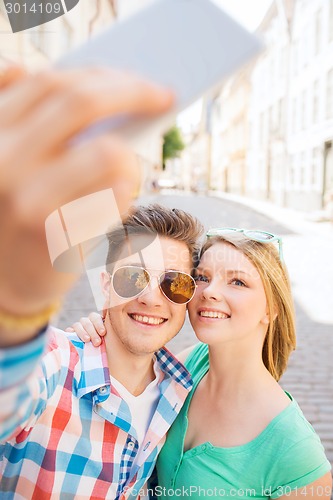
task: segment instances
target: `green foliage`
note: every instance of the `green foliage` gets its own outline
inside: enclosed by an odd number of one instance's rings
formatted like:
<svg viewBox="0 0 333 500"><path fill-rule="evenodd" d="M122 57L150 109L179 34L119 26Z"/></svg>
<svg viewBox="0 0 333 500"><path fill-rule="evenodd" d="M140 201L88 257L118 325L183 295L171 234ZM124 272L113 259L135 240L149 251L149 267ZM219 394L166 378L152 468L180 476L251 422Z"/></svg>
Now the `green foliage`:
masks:
<svg viewBox="0 0 333 500"><path fill-rule="evenodd" d="M173 126L163 137L164 140L163 145L163 165L165 165L166 160L178 157L180 153L185 147L181 133L180 129L176 126Z"/></svg>

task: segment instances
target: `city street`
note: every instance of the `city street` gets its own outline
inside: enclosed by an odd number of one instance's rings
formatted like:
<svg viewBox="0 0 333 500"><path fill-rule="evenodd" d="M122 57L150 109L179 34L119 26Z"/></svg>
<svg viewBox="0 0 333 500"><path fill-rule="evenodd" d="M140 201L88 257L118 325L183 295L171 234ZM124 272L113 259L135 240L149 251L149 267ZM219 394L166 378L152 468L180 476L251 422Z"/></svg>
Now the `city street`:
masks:
<svg viewBox="0 0 333 500"><path fill-rule="evenodd" d="M182 208L199 217L206 228L220 226L237 227L266 230L283 236L285 259L289 269L296 303L298 344L296 352L292 356L287 372L282 378L281 385L295 397L306 416L320 436L329 459L333 465L333 375L332 370L333 348L333 296L332 292L333 274L333 267L330 260L333 253L333 228L326 224L306 221L296 214L264 205L258 206L245 200L243 204L231 199L178 193L171 193L167 195L153 195L144 197L140 201L144 204L156 202L169 206ZM65 327L88 312L96 309L87 279L83 277L75 288L68 296L58 320L58 327ZM175 353L196 341L188 323L186 323L181 333L169 346Z"/></svg>

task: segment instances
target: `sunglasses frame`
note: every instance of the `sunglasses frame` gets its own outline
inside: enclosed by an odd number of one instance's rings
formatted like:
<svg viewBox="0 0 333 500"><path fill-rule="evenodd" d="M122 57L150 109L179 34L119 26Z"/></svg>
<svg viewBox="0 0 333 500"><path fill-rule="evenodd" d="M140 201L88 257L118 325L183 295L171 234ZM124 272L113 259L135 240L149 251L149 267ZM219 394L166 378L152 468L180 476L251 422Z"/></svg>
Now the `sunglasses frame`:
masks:
<svg viewBox="0 0 333 500"><path fill-rule="evenodd" d="M283 246L281 237L272 233L261 230L252 230L237 228L224 227L222 228L210 228L206 234L207 238L215 236L223 236L224 233L233 232L239 232L244 234L248 238L255 241L262 243L271 243L277 241L279 246L279 253L280 261L284 263L283 252ZM271 237L270 239L254 237L251 233L260 233L264 235L267 235Z"/></svg>
<svg viewBox="0 0 333 500"><path fill-rule="evenodd" d="M152 276L148 269L141 266L133 265L124 265L119 267L115 270L113 274L108 272L111 279L111 284L114 291L119 298L124 299L132 300L136 298L142 294L148 287L152 280ZM163 271L157 270L152 269L151 271L161 271L160 274L156 276L158 283L159 288L164 297L168 300L173 304L178 305L186 305L193 299L197 285L193 277L189 274L185 272L176 270L168 269ZM139 292L135 295L130 297L124 297L118 294L115 288L113 283L114 277L114 273L121 269L126 269L128 268L133 268L140 269L144 271L148 274L149 280L146 286ZM161 288L161 283L160 279L162 275L163 275L169 272L178 273L188 276L192 281L194 285L194 291L192 297L184 303L179 303L175 302L166 295L162 287Z"/></svg>

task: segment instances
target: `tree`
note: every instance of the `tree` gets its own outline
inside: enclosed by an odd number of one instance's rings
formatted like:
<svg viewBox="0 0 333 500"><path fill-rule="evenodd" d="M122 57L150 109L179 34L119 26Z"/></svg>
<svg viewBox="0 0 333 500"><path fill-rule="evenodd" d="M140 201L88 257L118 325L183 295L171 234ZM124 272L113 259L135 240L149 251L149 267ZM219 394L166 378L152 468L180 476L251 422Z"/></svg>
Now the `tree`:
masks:
<svg viewBox="0 0 333 500"><path fill-rule="evenodd" d="M180 129L176 126L173 126L170 130L165 133L163 137L164 142L163 143L163 171L165 168L165 164L166 160L174 158L179 157L180 153L185 147L181 133Z"/></svg>

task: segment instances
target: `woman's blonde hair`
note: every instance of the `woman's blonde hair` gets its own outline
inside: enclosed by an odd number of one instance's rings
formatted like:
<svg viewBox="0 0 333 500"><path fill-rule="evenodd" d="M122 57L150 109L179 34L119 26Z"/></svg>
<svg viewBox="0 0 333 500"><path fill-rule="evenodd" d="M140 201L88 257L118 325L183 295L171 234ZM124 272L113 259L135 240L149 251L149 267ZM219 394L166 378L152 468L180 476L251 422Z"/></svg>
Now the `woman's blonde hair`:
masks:
<svg viewBox="0 0 333 500"><path fill-rule="evenodd" d="M263 284L267 302L270 321L264 342L262 354L264 364L273 377L278 381L286 369L289 356L296 346L295 317L294 305L292 296L290 283L287 270L285 266L281 261L277 250L274 243L264 243L255 241L250 239L240 232L231 232L218 236L209 237L203 246L200 255L200 259L205 251L216 243L225 243L233 246L244 254L256 268L259 274Z"/></svg>

